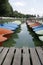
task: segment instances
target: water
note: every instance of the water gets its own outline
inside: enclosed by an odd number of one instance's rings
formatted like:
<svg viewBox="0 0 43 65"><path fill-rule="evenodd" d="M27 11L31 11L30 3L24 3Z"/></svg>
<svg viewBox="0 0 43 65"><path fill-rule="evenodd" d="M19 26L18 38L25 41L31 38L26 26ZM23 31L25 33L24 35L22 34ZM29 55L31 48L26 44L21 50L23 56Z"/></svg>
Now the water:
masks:
<svg viewBox="0 0 43 65"><path fill-rule="evenodd" d="M42 43L31 30L27 27L26 23L21 24L21 27L18 29L16 31L11 37L10 39L5 42L4 42L2 46L9 47L14 46L12 47L17 47L22 48L23 46L28 47L29 47L42 46L43 45L43 41Z"/></svg>
<svg viewBox="0 0 43 65"><path fill-rule="evenodd" d="M32 37L29 33L29 32L25 23L21 25L21 29L20 33L18 33L19 38L15 40L17 41L16 42L15 47L21 47L25 46L30 47L34 47L34 42L32 41Z"/></svg>

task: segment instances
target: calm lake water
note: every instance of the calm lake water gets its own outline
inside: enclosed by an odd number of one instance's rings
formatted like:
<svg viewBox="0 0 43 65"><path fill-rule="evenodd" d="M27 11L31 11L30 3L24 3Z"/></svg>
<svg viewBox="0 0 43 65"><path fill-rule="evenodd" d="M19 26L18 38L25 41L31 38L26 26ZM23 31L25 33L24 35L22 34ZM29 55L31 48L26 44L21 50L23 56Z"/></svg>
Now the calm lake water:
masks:
<svg viewBox="0 0 43 65"><path fill-rule="evenodd" d="M42 43L36 36L35 33L34 33L27 27L26 23L22 23L24 24L21 24L20 28L16 30L14 34L12 34L11 38L5 42L4 42L2 46L9 47L13 46L16 47L22 48L23 46L28 47L29 47L42 46L43 45L43 41Z"/></svg>

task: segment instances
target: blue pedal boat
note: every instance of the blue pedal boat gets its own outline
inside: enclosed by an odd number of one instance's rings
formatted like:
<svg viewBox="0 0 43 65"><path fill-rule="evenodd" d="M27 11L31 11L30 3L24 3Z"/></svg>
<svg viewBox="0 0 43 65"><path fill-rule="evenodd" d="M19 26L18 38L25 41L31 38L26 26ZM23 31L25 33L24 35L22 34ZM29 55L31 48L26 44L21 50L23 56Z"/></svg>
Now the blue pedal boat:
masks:
<svg viewBox="0 0 43 65"><path fill-rule="evenodd" d="M7 26L1 26L0 24L0 28L3 28L14 31L17 29L15 28L14 28Z"/></svg>
<svg viewBox="0 0 43 65"><path fill-rule="evenodd" d="M43 27L38 28L34 29L34 32L39 35L43 35Z"/></svg>
<svg viewBox="0 0 43 65"><path fill-rule="evenodd" d="M34 29L32 30L35 31L43 30L43 27L39 27Z"/></svg>
<svg viewBox="0 0 43 65"><path fill-rule="evenodd" d="M39 25L39 26L32 27L32 29L34 29L38 28L43 27L43 25Z"/></svg>
<svg viewBox="0 0 43 65"><path fill-rule="evenodd" d="M5 23L2 25L7 26L14 28L18 28L19 26L17 24L11 23L7 23L9 24Z"/></svg>

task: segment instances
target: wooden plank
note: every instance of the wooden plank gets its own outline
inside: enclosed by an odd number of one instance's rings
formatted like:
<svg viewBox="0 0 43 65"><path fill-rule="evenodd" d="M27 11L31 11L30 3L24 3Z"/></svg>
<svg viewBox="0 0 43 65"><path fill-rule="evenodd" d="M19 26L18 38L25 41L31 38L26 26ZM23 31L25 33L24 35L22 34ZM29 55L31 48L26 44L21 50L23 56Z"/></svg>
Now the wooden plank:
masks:
<svg viewBox="0 0 43 65"><path fill-rule="evenodd" d="M30 61L29 54L28 48L23 47L23 65L30 65Z"/></svg>
<svg viewBox="0 0 43 65"><path fill-rule="evenodd" d="M13 65L20 65L21 63L21 50L17 48L16 51L14 58Z"/></svg>
<svg viewBox="0 0 43 65"><path fill-rule="evenodd" d="M10 48L10 49L4 62L3 65L10 65L12 61L13 56L14 54L15 48Z"/></svg>
<svg viewBox="0 0 43 65"><path fill-rule="evenodd" d="M35 48L30 48L30 50L32 62L33 65L41 65L39 59L35 50Z"/></svg>
<svg viewBox="0 0 43 65"><path fill-rule="evenodd" d="M0 55L0 65L1 65L7 53L8 49L9 48L4 48L1 54Z"/></svg>
<svg viewBox="0 0 43 65"><path fill-rule="evenodd" d="M36 49L39 57L41 61L42 65L43 65L43 50L39 47L36 48Z"/></svg>
<svg viewBox="0 0 43 65"><path fill-rule="evenodd" d="M0 54L1 52L3 48L4 47L0 47Z"/></svg>
<svg viewBox="0 0 43 65"><path fill-rule="evenodd" d="M15 48L14 47L11 47L10 49L9 48L3 48L3 47L0 47L0 65L11 65L12 59L14 55L13 64L12 65L21 65L21 49L18 48L16 48L16 51L15 54L14 53ZM36 48L30 48L30 53L29 53L29 51L27 47L23 47L22 49L23 49L23 53L22 53L23 54L22 57L23 57L23 62L22 65L31 65L31 63L30 63L30 56L31 56L32 63L33 65L43 65L43 49L41 47L36 47ZM4 50L2 51L2 49ZM5 56L7 57L5 58ZM2 64L2 63L4 63ZM9 50L9 51L8 50ZM1 51L2 51L2 52ZM8 53L7 53L8 52ZM31 55L30 54L31 54ZM7 55L7 56L6 55Z"/></svg>

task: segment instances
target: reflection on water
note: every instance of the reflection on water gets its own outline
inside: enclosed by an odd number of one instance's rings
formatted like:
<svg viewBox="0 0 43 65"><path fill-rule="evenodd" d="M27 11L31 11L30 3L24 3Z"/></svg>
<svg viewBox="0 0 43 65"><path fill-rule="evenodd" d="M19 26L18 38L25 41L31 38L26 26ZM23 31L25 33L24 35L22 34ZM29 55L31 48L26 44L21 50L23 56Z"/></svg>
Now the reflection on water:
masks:
<svg viewBox="0 0 43 65"><path fill-rule="evenodd" d="M3 46L8 47L14 46L15 47L21 47L25 46L29 47L42 46L43 42L41 42L33 32L28 28L27 27L26 23L22 23L24 24L21 24L20 28L15 31L14 34L12 34L11 38L7 40L7 41L3 43Z"/></svg>
<svg viewBox="0 0 43 65"><path fill-rule="evenodd" d="M28 29L27 31L27 27L25 23L21 25L21 31L22 32L18 33L18 37L20 38L16 39L16 42L15 47L24 47L22 46L34 47L34 42L32 40L32 36L30 35ZM15 39L14 38L14 40L15 40Z"/></svg>

